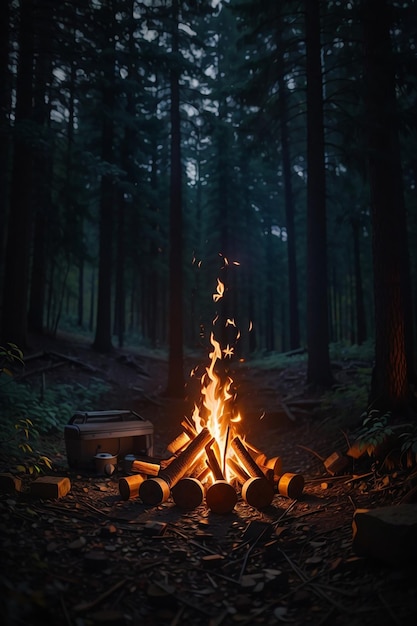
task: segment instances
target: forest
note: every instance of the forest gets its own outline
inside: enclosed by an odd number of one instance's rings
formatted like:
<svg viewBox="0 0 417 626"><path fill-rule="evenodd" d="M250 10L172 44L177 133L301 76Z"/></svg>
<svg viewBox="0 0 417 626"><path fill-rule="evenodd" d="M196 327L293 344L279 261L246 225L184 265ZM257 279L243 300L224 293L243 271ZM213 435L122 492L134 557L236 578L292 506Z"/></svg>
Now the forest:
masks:
<svg viewBox="0 0 417 626"><path fill-rule="evenodd" d="M323 626L378 626L417 623L417 326L417 0L0 0L0 460L0 613L6 626L46 624L128 626L223 626L288 623Z"/></svg>
<svg viewBox="0 0 417 626"><path fill-rule="evenodd" d="M239 341L219 324L219 341L233 344L233 355L246 359L278 352L308 351L307 380L313 385L332 385L329 345L372 345L375 353L371 400L389 407L407 404L415 381L417 272L416 147L416 1L369 0L346 2L239 0L100 0L61 2L50 0L9 0L1 3L1 114L0 173L1 341L25 349L30 332L54 334L62 328L91 334L94 349L103 352L131 343L169 351L168 393L183 393L183 353L207 342L214 317L233 321L239 329ZM225 291L220 303L212 304L218 278Z"/></svg>

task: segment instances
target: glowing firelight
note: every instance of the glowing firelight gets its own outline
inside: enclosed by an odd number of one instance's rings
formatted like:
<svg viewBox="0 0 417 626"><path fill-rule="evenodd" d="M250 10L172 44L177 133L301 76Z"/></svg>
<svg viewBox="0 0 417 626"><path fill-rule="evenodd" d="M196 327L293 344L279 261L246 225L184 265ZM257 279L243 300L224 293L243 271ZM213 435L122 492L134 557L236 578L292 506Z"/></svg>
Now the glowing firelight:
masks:
<svg viewBox="0 0 417 626"><path fill-rule="evenodd" d="M209 430L216 442L217 446L218 461L221 466L227 480L231 479L230 470L225 461L227 456L227 447L231 425L241 420L240 415L233 416L230 410L230 400L234 397L230 391L233 381L228 375L223 382L220 377L215 371L216 362L222 358L222 350L219 342L214 338L214 334L211 332L210 341L213 348L209 355L210 364L201 378L201 392L203 400L203 404L207 412L207 416L203 418L197 405L195 405L193 416L194 421L198 433L205 425Z"/></svg>

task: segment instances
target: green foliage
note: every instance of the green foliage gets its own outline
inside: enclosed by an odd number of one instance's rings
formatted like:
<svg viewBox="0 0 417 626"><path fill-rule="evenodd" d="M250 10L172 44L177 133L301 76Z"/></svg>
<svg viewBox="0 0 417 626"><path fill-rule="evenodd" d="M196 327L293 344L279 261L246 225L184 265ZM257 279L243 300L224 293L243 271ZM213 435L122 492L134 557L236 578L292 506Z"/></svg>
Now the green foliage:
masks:
<svg viewBox="0 0 417 626"><path fill-rule="evenodd" d="M45 467L51 470L52 462L46 455L40 454L32 448L34 439L38 438L39 434L30 418L20 418L15 424L15 443L17 447L20 462L16 467L17 471L32 474L38 474L42 472Z"/></svg>
<svg viewBox="0 0 417 626"><path fill-rule="evenodd" d="M360 345L354 344L352 345L342 341L329 344L329 352L331 360L350 361L360 361L370 363L373 361L375 352L374 342L373 340L369 340Z"/></svg>
<svg viewBox="0 0 417 626"><path fill-rule="evenodd" d="M8 342L6 347L0 346L0 374L5 374L9 376L13 376L12 368L17 364L24 365L23 358L23 354L16 344Z"/></svg>
<svg viewBox="0 0 417 626"><path fill-rule="evenodd" d="M393 430L389 423L391 416L391 412L381 413L379 410L373 409L362 414L363 424L357 435L357 444L360 451L366 450L369 456L373 455L378 447L386 441L389 437L393 435Z"/></svg>
<svg viewBox="0 0 417 626"><path fill-rule="evenodd" d="M408 467L413 467L417 461L417 425L404 423L400 424L393 424L393 417L390 411L382 412L376 409L372 409L362 414L363 421L362 426L357 433L356 445L359 451L366 451L369 456L377 456L382 454L384 463L388 469L392 468L397 464L392 458L392 453L395 449L399 454L399 461L401 465Z"/></svg>
<svg viewBox="0 0 417 626"><path fill-rule="evenodd" d="M47 456L36 449L35 445L40 443L42 436L61 431L74 412L81 406L86 410L95 409L94 404L98 397L107 390L108 385L99 379L92 379L88 388L80 384L57 384L48 388L40 395L39 390L28 384L10 379L7 384L0 385L0 425L2 436L0 444L18 459L17 470L31 474L41 472L51 467L51 461Z"/></svg>

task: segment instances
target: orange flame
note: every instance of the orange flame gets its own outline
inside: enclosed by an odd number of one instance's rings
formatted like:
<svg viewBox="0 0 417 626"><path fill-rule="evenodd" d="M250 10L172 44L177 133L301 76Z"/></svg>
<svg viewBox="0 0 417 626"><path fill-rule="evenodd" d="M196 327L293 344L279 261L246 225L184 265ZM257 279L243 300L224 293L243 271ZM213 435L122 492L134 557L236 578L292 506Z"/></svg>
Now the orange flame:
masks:
<svg viewBox="0 0 417 626"><path fill-rule="evenodd" d="M214 337L213 331L210 337L210 341L213 348L209 355L210 360L210 364L201 378L201 393L206 414L203 418L197 405L195 405L194 411L192 416L198 433L205 425L209 430L216 442L218 461L222 469L226 479L230 480L230 470L226 462L228 440L230 439L229 432L233 424L240 421L240 415L232 416L230 408L230 400L234 397L230 391L233 381L228 375L224 382L215 370L216 362L222 358L222 354L230 356L234 349L229 349L230 355L227 350L222 350L220 344Z"/></svg>

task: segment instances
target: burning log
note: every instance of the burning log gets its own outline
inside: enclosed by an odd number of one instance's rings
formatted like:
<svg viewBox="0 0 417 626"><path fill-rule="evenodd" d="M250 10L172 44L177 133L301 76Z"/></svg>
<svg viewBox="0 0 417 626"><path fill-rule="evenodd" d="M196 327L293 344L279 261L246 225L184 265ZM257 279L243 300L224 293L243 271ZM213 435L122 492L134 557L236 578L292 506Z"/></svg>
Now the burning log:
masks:
<svg viewBox="0 0 417 626"><path fill-rule="evenodd" d="M233 459L228 459L228 463L230 467L236 475L238 480L242 486L241 491L242 498L251 506L260 509L271 504L274 496L274 488L270 481L262 474L261 476L250 477L241 466L240 464Z"/></svg>
<svg viewBox="0 0 417 626"><path fill-rule="evenodd" d="M119 491L120 495L123 500L128 500L134 498L138 496L139 492L140 485L145 481L145 477L139 474L134 475L120 478L119 481Z"/></svg>
<svg viewBox="0 0 417 626"><path fill-rule="evenodd" d="M216 454L212 448L208 446L206 448L207 459L208 465L216 481L210 485L206 492L206 502L211 511L215 513L222 514L231 512L237 503L237 493L231 484L226 481L219 465Z"/></svg>
<svg viewBox="0 0 417 626"><path fill-rule="evenodd" d="M256 458L256 463L260 466L273 470L273 476L281 476L283 472L282 471L282 461L281 457L277 456L269 458L263 453L260 453Z"/></svg>
<svg viewBox="0 0 417 626"><path fill-rule="evenodd" d="M237 436L232 440L231 445L238 459L247 473L251 477L259 477L264 478L264 475L262 471L250 454L238 436Z"/></svg>
<svg viewBox="0 0 417 626"><path fill-rule="evenodd" d="M197 435L197 432L194 427L189 420L185 418L181 423L181 425L184 431L190 438L190 439L194 439Z"/></svg>
<svg viewBox="0 0 417 626"><path fill-rule="evenodd" d="M204 464L198 455L193 464L188 468L189 476L181 478L171 489L171 495L176 505L183 509L190 510L198 507L203 501L205 494L205 490L202 483L207 477L211 469Z"/></svg>
<svg viewBox="0 0 417 626"><path fill-rule="evenodd" d="M146 461L138 460L134 460L132 463L131 470L140 474L144 474L146 476L157 476L161 468L160 464Z"/></svg>
<svg viewBox="0 0 417 626"><path fill-rule="evenodd" d="M190 442L195 435L191 438L187 432L183 431L183 432L167 445L167 450L173 454L176 454L183 450Z"/></svg>
<svg viewBox="0 0 417 626"><path fill-rule="evenodd" d="M201 505L204 499L204 488L201 482L198 478L188 477L183 477L172 487L171 492L172 497L176 505L181 508L187 510L191 510L196 508Z"/></svg>
<svg viewBox="0 0 417 626"><path fill-rule="evenodd" d="M212 439L210 432L207 428L203 428L200 432L184 451L179 454L165 469L160 471L158 476L150 478L142 483L139 490L139 496L145 504L157 505L165 501L169 497L171 488L182 478L193 463Z"/></svg>
<svg viewBox="0 0 417 626"><path fill-rule="evenodd" d="M257 463L264 475L267 479L269 481L274 485L277 480L277 478L275 474L273 469Z"/></svg>

